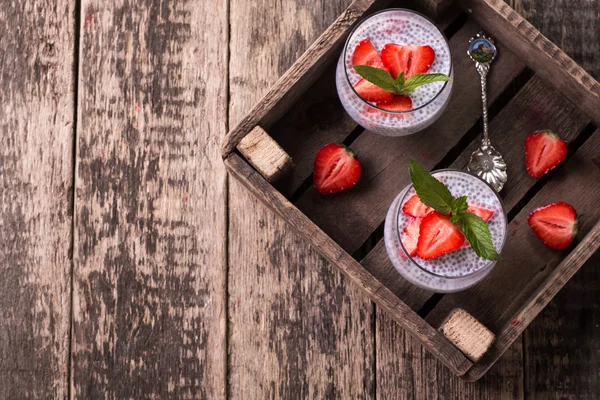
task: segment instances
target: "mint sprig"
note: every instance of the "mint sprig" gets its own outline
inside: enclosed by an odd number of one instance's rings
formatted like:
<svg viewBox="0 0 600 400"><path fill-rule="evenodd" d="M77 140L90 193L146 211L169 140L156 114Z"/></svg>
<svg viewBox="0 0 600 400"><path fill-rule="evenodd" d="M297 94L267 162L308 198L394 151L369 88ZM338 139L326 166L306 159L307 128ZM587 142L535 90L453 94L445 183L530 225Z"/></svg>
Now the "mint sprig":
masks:
<svg viewBox="0 0 600 400"><path fill-rule="evenodd" d="M416 74L406 79L403 71L395 80L387 70L365 65L355 65L354 69L361 77L386 91L399 95L407 95L415 89L420 86L436 82L445 82L450 80L450 77L442 73Z"/></svg>
<svg viewBox="0 0 600 400"><path fill-rule="evenodd" d="M414 187L421 201L426 205L434 209L441 214L451 214L453 207L454 199L448 188L443 184L432 176L431 174L412 159L411 158L409 169L410 176Z"/></svg>
<svg viewBox="0 0 600 400"><path fill-rule="evenodd" d="M480 257L489 260L498 260L500 257L493 244L489 228L486 222L478 216L470 212L466 211L468 207L467 196L462 196L458 198L454 198L446 186L436 179L426 170L412 159L410 161L409 170L413 186L422 203L434 209L441 214L452 215L451 222L457 225L470 244L475 253Z"/></svg>

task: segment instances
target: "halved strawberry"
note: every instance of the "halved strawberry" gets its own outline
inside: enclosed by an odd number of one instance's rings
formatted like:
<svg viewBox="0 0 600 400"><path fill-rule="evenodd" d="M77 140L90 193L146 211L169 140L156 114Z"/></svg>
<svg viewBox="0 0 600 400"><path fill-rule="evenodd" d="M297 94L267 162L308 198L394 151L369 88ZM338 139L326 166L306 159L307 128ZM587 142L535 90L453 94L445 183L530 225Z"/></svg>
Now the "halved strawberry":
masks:
<svg viewBox="0 0 600 400"><path fill-rule="evenodd" d="M342 145L333 143L324 146L320 149L315 158L313 178L314 185L317 192L323 194L329 194L338 192L349 188L353 186L359 181L361 173L361 166L351 149Z"/></svg>
<svg viewBox="0 0 600 400"><path fill-rule="evenodd" d="M407 111L412 109L413 105L412 100L409 96L403 95L394 95L390 101L382 103L377 103L377 106L380 108L391 111Z"/></svg>
<svg viewBox="0 0 600 400"><path fill-rule="evenodd" d="M434 61L435 57L435 52L431 46L403 46L395 44L386 44L381 51L381 59L394 79L403 71L405 74L405 80L416 74L422 74L427 72Z"/></svg>
<svg viewBox="0 0 600 400"><path fill-rule="evenodd" d="M486 222L487 222L491 219L494 214L494 211L490 210L474 205L469 205L467 209L467 211L472 213L480 217L481 218Z"/></svg>
<svg viewBox="0 0 600 400"><path fill-rule="evenodd" d="M379 68L385 69L385 66L380 56L369 40L370 39L362 39L356 47L352 56L352 65L366 65L374 67Z"/></svg>
<svg viewBox="0 0 600 400"><path fill-rule="evenodd" d="M359 96L365 100L370 102L383 103L393 100L393 94L384 90L377 86L364 79L360 79L354 86L355 89Z"/></svg>
<svg viewBox="0 0 600 400"><path fill-rule="evenodd" d="M535 132L528 136L525 142L525 151L526 167L529 175L535 178L539 178L553 169L565 159L567 155L567 146L565 142L553 132L548 130L548 131Z"/></svg>
<svg viewBox="0 0 600 400"><path fill-rule="evenodd" d="M428 214L433 211L433 208L427 206L421 202L419 197L415 194L406 201L403 206L402 211L406 214L415 217L424 217Z"/></svg>
<svg viewBox="0 0 600 400"><path fill-rule="evenodd" d="M417 247L417 253L419 257L425 260L436 258L455 250L459 249L465 241L464 235L460 231L457 225L450 223L450 216L441 214L434 211L429 214L421 221L419 237Z"/></svg>
<svg viewBox="0 0 600 400"><path fill-rule="evenodd" d="M407 253L412 257L417 254L417 247L419 235L420 230L421 218L413 218L405 228L402 232L401 237L402 243ZM401 255L404 256L404 252L401 252Z"/></svg>
<svg viewBox="0 0 600 400"><path fill-rule="evenodd" d="M528 218L528 223L539 238L549 247L556 250L561 250L568 247L577 233L578 225L576 212L572 206L563 202L557 202L538 208L531 212Z"/></svg>

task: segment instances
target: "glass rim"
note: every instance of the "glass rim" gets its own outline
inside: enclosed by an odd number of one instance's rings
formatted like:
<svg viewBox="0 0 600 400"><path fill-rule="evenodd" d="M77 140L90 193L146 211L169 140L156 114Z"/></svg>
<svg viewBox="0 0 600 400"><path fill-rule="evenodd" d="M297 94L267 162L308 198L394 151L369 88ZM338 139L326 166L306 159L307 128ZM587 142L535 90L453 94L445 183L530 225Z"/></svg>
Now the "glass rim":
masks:
<svg viewBox="0 0 600 400"><path fill-rule="evenodd" d="M350 40L358 28L364 23L370 19L380 14L395 11L405 11L419 16L423 18L436 28L443 38L449 53L450 61L450 66L447 75L451 77L453 69L452 55L449 43L444 33L430 18L423 14L413 10L405 8L388 8L374 13L365 18L353 27L344 44L343 59L344 74L347 82L353 92L363 103L372 108L389 114L398 115L408 114L423 109L437 99L448 85L449 81L446 81L439 90L432 98L422 105L416 108L410 110L400 111L394 111L388 110L378 107L363 99L356 91L349 78L346 63L348 47Z"/></svg>
<svg viewBox="0 0 600 400"><path fill-rule="evenodd" d="M497 262L494 260L486 260L489 262L483 267L466 275L454 276L448 276L437 274L423 267L409 255L405 248L401 237L398 220L400 211L405 198L413 187L412 183L405 188L405 192L396 206L394 213L394 219L393 221L396 227L395 233L404 255L418 268L426 274L439 278L452 280L464 278L476 275L485 271ZM443 172L458 172L463 173L475 178L484 183L497 198L502 208L502 215L505 221L504 234L498 253L500 254L506 242L508 227L508 220L504 204L498 193L486 182L478 176L470 173L470 172L454 168L446 168L437 170L431 172L432 175Z"/></svg>

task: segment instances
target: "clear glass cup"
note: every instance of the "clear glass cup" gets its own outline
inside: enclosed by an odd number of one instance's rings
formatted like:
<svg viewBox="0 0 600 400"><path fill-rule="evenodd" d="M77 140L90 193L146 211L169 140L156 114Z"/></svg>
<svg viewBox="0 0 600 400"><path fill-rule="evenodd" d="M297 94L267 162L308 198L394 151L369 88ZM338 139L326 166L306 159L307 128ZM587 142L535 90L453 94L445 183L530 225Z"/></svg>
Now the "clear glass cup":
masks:
<svg viewBox="0 0 600 400"><path fill-rule="evenodd" d="M409 185L401 191L389 208L385 223L384 239L388 256L399 273L407 280L418 287L431 291L441 293L448 293L464 290L476 284L491 272L496 262L479 258L467 244L460 249L431 260L423 260L417 256L411 257L406 250L401 239L402 232L412 217L405 215L402 211L402 207L407 200L415 194L413 187ZM467 172L459 170L447 169L433 172L432 175L447 185L454 197L466 195L469 203L494 211L494 214L488 223L495 248L500 253L505 243L507 228L507 218L502 201L496 192L486 183L478 177Z"/></svg>
<svg viewBox="0 0 600 400"><path fill-rule="evenodd" d="M413 101L413 109L408 111L389 111L379 107L361 98L352 86L362 78L352 68L351 60L354 49L361 40L368 38L379 53L386 43L394 43L402 45L430 45L436 53L436 57L428 73L438 72L453 77L452 59L448 42L441 30L429 18L410 10L397 8L384 10L371 15L356 26L350 34L338 62L336 72L336 81L337 91L342 104L353 120L366 129L387 136L404 136L418 132L428 127L440 117L449 102L454 81L432 83L415 89L410 95Z"/></svg>

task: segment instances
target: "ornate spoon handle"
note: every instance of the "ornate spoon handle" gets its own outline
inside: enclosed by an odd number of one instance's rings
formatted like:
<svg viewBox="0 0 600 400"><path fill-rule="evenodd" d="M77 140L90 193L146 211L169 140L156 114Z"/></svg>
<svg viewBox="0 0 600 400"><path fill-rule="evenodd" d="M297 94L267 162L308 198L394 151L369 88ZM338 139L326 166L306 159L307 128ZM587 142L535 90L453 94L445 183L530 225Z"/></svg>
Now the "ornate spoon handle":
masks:
<svg viewBox="0 0 600 400"><path fill-rule="evenodd" d="M489 146L488 110L487 103L487 74L490 67L490 63L477 63L476 68L480 75L481 79L480 80L481 86L482 108L483 130L483 135L482 146Z"/></svg>

